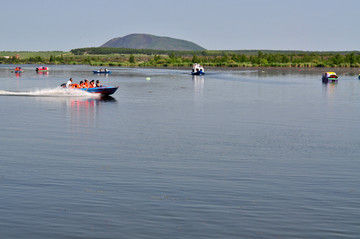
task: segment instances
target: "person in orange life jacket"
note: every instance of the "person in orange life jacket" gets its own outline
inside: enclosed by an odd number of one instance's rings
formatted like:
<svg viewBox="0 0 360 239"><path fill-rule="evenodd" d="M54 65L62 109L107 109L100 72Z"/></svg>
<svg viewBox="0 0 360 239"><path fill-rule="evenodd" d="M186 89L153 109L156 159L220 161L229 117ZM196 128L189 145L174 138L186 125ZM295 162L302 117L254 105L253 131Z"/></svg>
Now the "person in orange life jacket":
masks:
<svg viewBox="0 0 360 239"><path fill-rule="evenodd" d="M86 78L84 81L84 88L89 88L89 82Z"/></svg>
<svg viewBox="0 0 360 239"><path fill-rule="evenodd" d="M75 83L71 85L71 88L79 88L81 87L77 84Z"/></svg>

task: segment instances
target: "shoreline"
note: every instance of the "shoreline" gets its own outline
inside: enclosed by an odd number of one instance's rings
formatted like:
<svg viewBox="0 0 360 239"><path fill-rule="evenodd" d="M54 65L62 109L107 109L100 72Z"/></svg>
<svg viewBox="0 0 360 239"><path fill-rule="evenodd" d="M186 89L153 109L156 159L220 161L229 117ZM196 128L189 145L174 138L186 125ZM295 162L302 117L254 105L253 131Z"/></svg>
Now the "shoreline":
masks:
<svg viewBox="0 0 360 239"><path fill-rule="evenodd" d="M255 67L251 66L247 67L236 67L220 66L222 67L214 66L205 67L205 72L214 71L260 71L258 72L265 71L279 71L283 72L290 71L296 71L305 73L309 72L317 72L321 73L330 71L334 71L338 74L360 75L360 67L262 67L264 66ZM187 70L192 71L190 66L104 66L111 69L131 68L138 69L158 69L181 70ZM10 63L12 64L0 64L0 67L20 66L24 67L29 66L38 66L43 65L50 66L84 66L96 68L103 67L103 66L97 66L85 64L41 64L43 63L16 64Z"/></svg>
<svg viewBox="0 0 360 239"><path fill-rule="evenodd" d="M207 68L256 68L260 67L269 68L318 68L322 69L345 68L360 68L360 53L356 52L346 53L348 54L318 53L267 53L260 51L255 54L240 54L237 52L177 52L162 52L161 54L151 53L142 53L129 51L125 53L93 54L75 54L71 52L52 52L40 53L36 52L32 53L21 53L10 56L0 56L0 64L40 64L44 65L48 64L71 65L85 65L103 67L110 67L114 66L125 67L134 67L175 68L192 67L193 63L198 63Z"/></svg>
<svg viewBox="0 0 360 239"><path fill-rule="evenodd" d="M108 65L104 64L100 65L82 64L73 64L41 63L0 63L0 67L2 65L43 65L56 66L77 65L81 66L100 67L110 67L133 68L142 68L147 69L145 68L164 69L179 69L190 68L192 67L192 63L188 65L180 65L176 66L172 65L167 66L161 65L125 65L127 64L121 65ZM203 64L206 69L309 69L313 70L315 69L319 69L327 71L333 69L358 69L360 72L360 66L337 66L331 67L313 66L309 67L303 66L210 66Z"/></svg>

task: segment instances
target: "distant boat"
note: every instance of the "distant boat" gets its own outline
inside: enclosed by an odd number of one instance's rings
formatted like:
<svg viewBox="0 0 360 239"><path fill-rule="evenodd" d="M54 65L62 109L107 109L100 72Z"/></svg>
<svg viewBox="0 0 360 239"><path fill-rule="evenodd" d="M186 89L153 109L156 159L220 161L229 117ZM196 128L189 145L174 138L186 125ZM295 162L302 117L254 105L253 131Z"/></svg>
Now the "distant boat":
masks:
<svg viewBox="0 0 360 239"><path fill-rule="evenodd" d="M197 63L194 63L193 66L191 74L194 75L203 75L205 74L204 69L204 67Z"/></svg>
<svg viewBox="0 0 360 239"><path fill-rule="evenodd" d="M16 67L14 71L16 73L22 73L23 71L24 70L20 67Z"/></svg>
<svg viewBox="0 0 360 239"><path fill-rule="evenodd" d="M110 74L113 72L111 71L93 71L94 74Z"/></svg>
<svg viewBox="0 0 360 239"><path fill-rule="evenodd" d="M47 67L42 66L35 69L37 70L35 71L40 72L45 72L49 71L49 68Z"/></svg>
<svg viewBox="0 0 360 239"><path fill-rule="evenodd" d="M112 72L108 70L105 68L106 69L102 69L93 71L94 74L111 74Z"/></svg>
<svg viewBox="0 0 360 239"><path fill-rule="evenodd" d="M336 73L334 72L325 72L324 74L323 72L322 78L322 82L325 83L337 83L338 81L338 77Z"/></svg>

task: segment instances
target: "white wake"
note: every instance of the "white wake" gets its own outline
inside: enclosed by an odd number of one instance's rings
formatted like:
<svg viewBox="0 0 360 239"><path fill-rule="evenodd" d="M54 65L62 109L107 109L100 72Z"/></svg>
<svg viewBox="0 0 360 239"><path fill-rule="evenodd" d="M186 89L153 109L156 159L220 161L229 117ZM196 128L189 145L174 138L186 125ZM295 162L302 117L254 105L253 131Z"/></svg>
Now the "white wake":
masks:
<svg viewBox="0 0 360 239"><path fill-rule="evenodd" d="M0 96L23 96L44 97L75 97L73 96L80 97L94 97L94 98L98 97L98 96L85 91L78 90L74 89L66 89L58 87L54 88L42 89L38 89L29 91L12 91L0 90Z"/></svg>

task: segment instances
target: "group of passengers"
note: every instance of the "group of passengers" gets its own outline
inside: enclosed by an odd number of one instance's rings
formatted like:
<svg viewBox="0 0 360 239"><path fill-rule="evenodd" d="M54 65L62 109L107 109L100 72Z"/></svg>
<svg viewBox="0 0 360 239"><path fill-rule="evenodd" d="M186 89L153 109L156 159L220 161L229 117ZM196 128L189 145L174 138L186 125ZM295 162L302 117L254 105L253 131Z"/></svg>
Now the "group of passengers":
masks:
<svg viewBox="0 0 360 239"><path fill-rule="evenodd" d="M66 84L66 88L88 88L101 87L100 81L98 80L97 79L96 84L94 80L91 80L89 83L88 79L83 80L85 81L80 81L80 83L79 84L73 83L73 81L71 77L68 82Z"/></svg>

